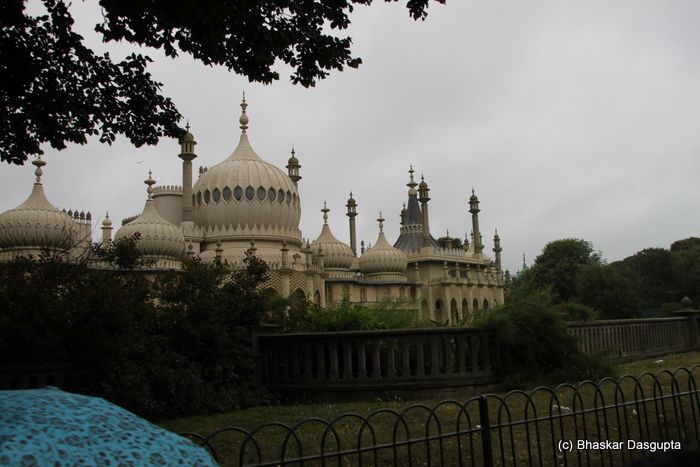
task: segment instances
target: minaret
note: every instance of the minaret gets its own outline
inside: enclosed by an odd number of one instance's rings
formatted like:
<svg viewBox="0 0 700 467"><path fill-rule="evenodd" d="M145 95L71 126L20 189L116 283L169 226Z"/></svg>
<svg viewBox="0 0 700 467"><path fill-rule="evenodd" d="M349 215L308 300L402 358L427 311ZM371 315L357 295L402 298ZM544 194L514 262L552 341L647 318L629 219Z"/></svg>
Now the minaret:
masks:
<svg viewBox="0 0 700 467"><path fill-rule="evenodd" d="M346 203L347 211L346 215L349 217L350 242L350 246L353 252L354 256L358 257L357 256L356 241L356 229L355 218L357 214L356 210L357 204L353 197L352 192L350 192L350 196Z"/></svg>
<svg viewBox="0 0 700 467"><path fill-rule="evenodd" d="M470 208L469 211L472 215L472 229L473 237L474 253L479 254L483 252L483 245L481 240L481 236L479 226L478 214L480 211L479 206L479 202L478 198L475 194L474 189L472 189L472 194L469 200L469 204Z"/></svg>
<svg viewBox="0 0 700 467"><path fill-rule="evenodd" d="M500 238L496 228L495 232L494 239L493 237L494 246L493 250L495 254L495 262L496 270L500 273L502 269L501 259L501 255L502 249L500 245Z"/></svg>
<svg viewBox="0 0 700 467"><path fill-rule="evenodd" d="M189 122L187 122L185 135L181 138L181 152L179 155L183 162L183 185L182 208L182 221L193 221L192 177L192 162L197 156L194 150L196 143L193 134L189 131L190 127Z"/></svg>
<svg viewBox="0 0 700 467"><path fill-rule="evenodd" d="M296 186L298 182L302 177L299 174L299 170L301 166L298 160L295 156L295 151L292 146L291 156L288 160L288 164L286 167L288 171L289 178L293 181Z"/></svg>
<svg viewBox="0 0 700 467"><path fill-rule="evenodd" d="M406 224L406 220L407 214L406 205L407 204L403 203L403 207L400 214L400 225L402 226Z"/></svg>
<svg viewBox="0 0 700 467"><path fill-rule="evenodd" d="M103 220L101 229L102 231L102 246L106 248L112 240L112 221L109 217L108 211L104 220Z"/></svg>
<svg viewBox="0 0 700 467"><path fill-rule="evenodd" d="M424 181L424 177L421 176L421 183L417 186L419 186L418 194L419 192L419 200L421 204L422 218L423 242L423 247L427 247L430 246L430 231L429 226L428 203L430 199L428 196L429 190L427 183Z"/></svg>

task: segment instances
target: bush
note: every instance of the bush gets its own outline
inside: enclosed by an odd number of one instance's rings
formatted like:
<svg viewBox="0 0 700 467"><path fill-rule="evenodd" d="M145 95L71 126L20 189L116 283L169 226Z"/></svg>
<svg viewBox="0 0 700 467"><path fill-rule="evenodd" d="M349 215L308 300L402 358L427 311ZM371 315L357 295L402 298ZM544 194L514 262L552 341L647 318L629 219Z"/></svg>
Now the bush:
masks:
<svg viewBox="0 0 700 467"><path fill-rule="evenodd" d="M575 338L568 333L560 308L553 303L552 295L546 291L541 291L526 297L521 297L518 302L511 302L476 321L475 324L496 329L502 345L504 385L508 388L523 387L528 385L553 384L565 381L573 382L585 379L595 379L612 374L612 367L599 355L585 355L578 350Z"/></svg>
<svg viewBox="0 0 700 467"><path fill-rule="evenodd" d="M128 270L128 261L120 261L115 269L88 268L86 262L72 263L58 257L42 256L36 260L22 259L0 264L0 365L48 365L60 363L74 363L90 369L93 375L90 385L82 391L106 398L143 416L162 418L233 409L264 402L270 397L256 382L257 360L251 349L251 327L259 323L264 297L258 290L267 270L263 262L254 257L246 259L247 269L232 272L225 264L190 261L181 270L152 281L136 270Z"/></svg>
<svg viewBox="0 0 700 467"><path fill-rule="evenodd" d="M290 305L286 312L278 313L272 321L281 325L285 331L294 332L322 332L408 328L425 327L426 323L419 320L417 311L413 308L407 308L404 303L389 301L384 301L372 308L350 303L349 297L345 296L342 300L324 309L318 309L305 300L290 301Z"/></svg>

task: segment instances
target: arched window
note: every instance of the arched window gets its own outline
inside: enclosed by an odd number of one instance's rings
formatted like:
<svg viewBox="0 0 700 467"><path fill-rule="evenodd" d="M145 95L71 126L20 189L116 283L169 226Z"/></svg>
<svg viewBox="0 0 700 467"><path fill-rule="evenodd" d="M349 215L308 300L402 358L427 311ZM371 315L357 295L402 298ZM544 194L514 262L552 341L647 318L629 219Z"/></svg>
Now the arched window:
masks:
<svg viewBox="0 0 700 467"><path fill-rule="evenodd" d="M241 200L243 197L243 191L242 187L238 186L236 186L233 191L234 199L237 201L241 201Z"/></svg>
<svg viewBox="0 0 700 467"><path fill-rule="evenodd" d="M456 299L452 298L450 305L450 317L451 321L453 324L459 321L459 318Z"/></svg>
<svg viewBox="0 0 700 467"><path fill-rule="evenodd" d="M483 303L482 307L483 305L483 310L488 310L489 308L489 303L487 299L484 299Z"/></svg>
<svg viewBox="0 0 700 467"><path fill-rule="evenodd" d="M219 202L221 198L221 194L219 189L217 188L215 188L212 193L212 198L215 203L217 203Z"/></svg>
<svg viewBox="0 0 700 467"><path fill-rule="evenodd" d="M252 186L248 186L245 190L245 196L248 201L252 201L255 195L255 190Z"/></svg>
<svg viewBox="0 0 700 467"><path fill-rule="evenodd" d="M467 321L470 317L467 299L463 299L462 302L462 319L463 321Z"/></svg>
<svg viewBox="0 0 700 467"><path fill-rule="evenodd" d="M226 186L223 191L223 198L226 202L230 201L232 196L232 192L230 188L227 186Z"/></svg>
<svg viewBox="0 0 700 467"><path fill-rule="evenodd" d="M265 189L261 186L257 188L257 197L259 201L263 201L266 197L267 193Z"/></svg>
<svg viewBox="0 0 700 467"><path fill-rule="evenodd" d="M472 310L473 316L477 316L476 315L479 309L479 303L477 299L475 297L472 304Z"/></svg>
<svg viewBox="0 0 700 467"><path fill-rule="evenodd" d="M204 203L207 204L209 203L210 199L210 192L207 188L204 193Z"/></svg>
<svg viewBox="0 0 700 467"><path fill-rule="evenodd" d="M314 294L314 305L317 307L315 308L320 308L321 306L321 297L319 291L316 291Z"/></svg>
<svg viewBox="0 0 700 467"><path fill-rule="evenodd" d="M277 193L274 188L270 188L268 191L268 198L270 202L274 202L276 198L277 194Z"/></svg>
<svg viewBox="0 0 700 467"><path fill-rule="evenodd" d="M441 299L437 299L435 303L435 318L437 321L441 321L445 318L443 316L444 308L443 303Z"/></svg>
<svg viewBox="0 0 700 467"><path fill-rule="evenodd" d="M281 189L279 189L277 198L279 203L283 203L285 198L285 194L283 190Z"/></svg>

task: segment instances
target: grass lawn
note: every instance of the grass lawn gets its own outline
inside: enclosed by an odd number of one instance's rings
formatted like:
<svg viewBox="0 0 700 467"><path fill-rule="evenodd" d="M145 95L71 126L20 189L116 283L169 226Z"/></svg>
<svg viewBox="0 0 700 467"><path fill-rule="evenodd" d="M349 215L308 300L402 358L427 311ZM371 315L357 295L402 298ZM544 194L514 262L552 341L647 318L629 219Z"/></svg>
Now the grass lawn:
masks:
<svg viewBox="0 0 700 467"><path fill-rule="evenodd" d="M318 453L322 444L327 453L354 448L359 445L375 447L367 452L333 460L333 465L380 464L391 463L421 465L455 465L460 458L468 464L480 465L483 461L481 425L478 396L483 390L472 389L434 394L418 400L375 400L371 401L259 407L222 414L192 417L160 422L161 426L176 432L194 432L207 435L225 427L236 427L248 430L269 422L278 422L291 427L303 420L312 418L317 421L302 423L289 439L286 449L282 449L288 429L281 426L268 426L253 437L260 450L259 457L254 443L248 443L244 450L243 461L272 460L282 452L288 457ZM619 384L611 380L598 387L592 384L578 388L562 387L556 392L540 390L531 395L519 391L489 395L487 399L495 464L519 463L553 465L562 463L564 454L556 449L559 440L616 440L625 444L627 440L686 439L698 440L695 430L700 419L700 406L695 396L678 396L682 392L695 388L687 373L680 374L676 382L666 372L660 377L624 378ZM638 375L700 364L700 351L629 363L618 366L618 375ZM636 452L573 450L568 455L569 463L624 465ZM224 465L239 465L238 455L244 436L232 431L216 436L212 442ZM394 440L407 442L396 449L376 447ZM664 400L646 403L641 401L655 395L668 397ZM700 374L699 369L692 374L697 379ZM332 426L323 421L333 421ZM369 415L369 423L363 425Z"/></svg>

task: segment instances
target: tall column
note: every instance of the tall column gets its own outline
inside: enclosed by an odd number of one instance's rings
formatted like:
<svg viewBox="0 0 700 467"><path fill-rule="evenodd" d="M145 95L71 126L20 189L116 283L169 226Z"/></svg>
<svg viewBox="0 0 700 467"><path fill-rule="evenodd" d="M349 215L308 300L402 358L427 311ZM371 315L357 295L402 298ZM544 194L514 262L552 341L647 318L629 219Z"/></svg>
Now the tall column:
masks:
<svg viewBox="0 0 700 467"><path fill-rule="evenodd" d="M475 194L472 188L472 194L469 201L470 210L469 211L472 215L472 226L473 238L474 252L478 254L483 252L483 246L480 233L479 226L478 214L480 211L479 206L479 202L478 198Z"/></svg>
<svg viewBox="0 0 700 467"><path fill-rule="evenodd" d="M357 215L356 209L357 205L353 197L352 192L350 192L350 197L348 200L346 205L347 209L347 213L346 214L349 218L350 242L350 246L353 252L354 256L357 256L356 241L356 227L355 218Z"/></svg>
<svg viewBox="0 0 700 467"><path fill-rule="evenodd" d="M493 240L494 242L494 246L493 250L495 254L495 263L496 269L500 276L501 270L502 272L501 255L502 249L500 245L500 238L496 229Z"/></svg>
<svg viewBox="0 0 700 467"><path fill-rule="evenodd" d="M197 144L190 130L189 122L186 126L187 131L181 141L181 152L179 156L183 161L183 180L182 217L182 221L193 221L192 177L192 160L197 157L194 151L195 144Z"/></svg>
<svg viewBox="0 0 700 467"><path fill-rule="evenodd" d="M429 191L428 185L424 180L423 176L421 176L421 182L419 185L419 200L421 204L422 217L423 241L423 247L427 247L430 246L430 230L429 225L428 202L430 199L428 195Z"/></svg>

